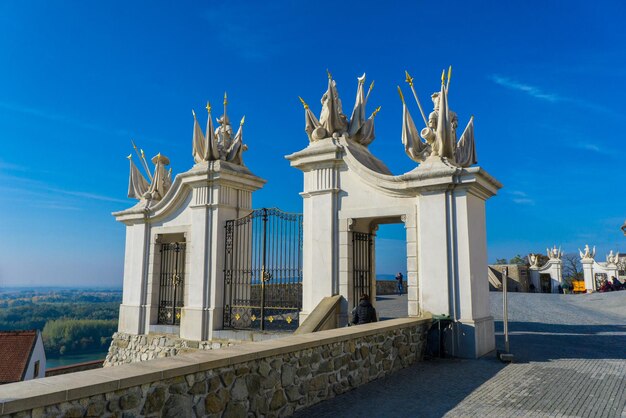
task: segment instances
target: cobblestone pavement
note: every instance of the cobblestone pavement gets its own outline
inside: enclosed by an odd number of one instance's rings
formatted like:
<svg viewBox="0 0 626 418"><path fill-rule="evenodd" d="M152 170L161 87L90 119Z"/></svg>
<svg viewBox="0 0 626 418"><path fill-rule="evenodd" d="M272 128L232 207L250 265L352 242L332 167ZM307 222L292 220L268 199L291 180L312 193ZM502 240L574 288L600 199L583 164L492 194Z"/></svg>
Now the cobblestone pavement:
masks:
<svg viewBox="0 0 626 418"><path fill-rule="evenodd" d="M344 418L359 417L626 417L626 291L601 294L580 295L510 294L509 303L510 348L515 357L514 364L505 365L492 356L477 360L430 359L303 411L295 416ZM406 315L406 295L400 296L384 296L378 299L379 316L383 318ZM496 322L496 336L498 348L503 348L502 323L502 293L491 292L491 310Z"/></svg>

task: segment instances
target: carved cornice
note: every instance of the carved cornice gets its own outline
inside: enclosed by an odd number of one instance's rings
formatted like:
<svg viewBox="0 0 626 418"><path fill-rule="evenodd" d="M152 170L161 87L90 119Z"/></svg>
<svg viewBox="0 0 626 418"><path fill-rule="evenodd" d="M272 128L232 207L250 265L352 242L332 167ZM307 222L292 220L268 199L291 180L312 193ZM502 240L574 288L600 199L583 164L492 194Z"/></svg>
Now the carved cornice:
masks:
<svg viewBox="0 0 626 418"><path fill-rule="evenodd" d="M158 219L166 216L179 208L185 201L193 189L206 186L212 183L228 186L241 190L252 192L262 187L267 181L252 174L246 167L218 160L199 163L188 171L177 175L170 189L160 201L140 201L137 205L125 210L112 213L116 220L128 225L145 222L149 219Z"/></svg>

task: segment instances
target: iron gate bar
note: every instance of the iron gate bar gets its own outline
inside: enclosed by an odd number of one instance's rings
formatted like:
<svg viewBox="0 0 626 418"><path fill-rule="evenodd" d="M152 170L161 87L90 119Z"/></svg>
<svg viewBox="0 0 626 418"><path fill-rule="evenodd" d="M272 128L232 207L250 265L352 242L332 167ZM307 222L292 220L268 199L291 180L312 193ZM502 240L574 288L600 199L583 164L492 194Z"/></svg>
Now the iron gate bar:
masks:
<svg viewBox="0 0 626 418"><path fill-rule="evenodd" d="M264 208L255 210L245 217L227 221L225 226L224 307L223 328L262 329L260 330L281 328L296 329L298 322L298 315L302 305L302 215L284 212L275 208Z"/></svg>
<svg viewBox="0 0 626 418"><path fill-rule="evenodd" d="M184 285L184 269L186 244L183 242L163 243L160 248L161 256L159 286L159 301L157 317L157 323L167 325L180 325L181 309L184 305L184 293L179 288Z"/></svg>
<svg viewBox="0 0 626 418"><path fill-rule="evenodd" d="M353 232L352 238L353 246L353 306L357 306L361 295L366 294L371 295L371 257L372 235L368 233Z"/></svg>

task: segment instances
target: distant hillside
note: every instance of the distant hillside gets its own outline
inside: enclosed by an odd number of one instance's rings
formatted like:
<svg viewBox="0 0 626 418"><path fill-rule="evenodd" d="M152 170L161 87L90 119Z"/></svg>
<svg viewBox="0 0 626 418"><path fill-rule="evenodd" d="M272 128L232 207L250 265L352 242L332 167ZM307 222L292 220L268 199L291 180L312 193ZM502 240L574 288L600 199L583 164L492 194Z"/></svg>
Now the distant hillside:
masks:
<svg viewBox="0 0 626 418"><path fill-rule="evenodd" d="M47 355L80 354L85 352L106 350L117 325L122 294L121 289L81 289L59 288L13 288L9 290L5 288L0 291L0 330L14 330L37 329L43 332L44 342Z"/></svg>

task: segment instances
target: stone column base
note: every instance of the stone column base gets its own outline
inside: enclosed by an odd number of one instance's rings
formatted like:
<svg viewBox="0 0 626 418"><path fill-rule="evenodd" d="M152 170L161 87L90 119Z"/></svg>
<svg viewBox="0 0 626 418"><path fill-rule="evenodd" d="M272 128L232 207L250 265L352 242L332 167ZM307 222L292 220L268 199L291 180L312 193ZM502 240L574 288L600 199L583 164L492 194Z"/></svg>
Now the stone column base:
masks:
<svg viewBox="0 0 626 418"><path fill-rule="evenodd" d="M146 306L120 304L119 315L118 331L121 332L133 334L141 334L144 332L143 323L145 316Z"/></svg>
<svg viewBox="0 0 626 418"><path fill-rule="evenodd" d="M464 358L478 358L488 354L496 349L495 341L494 322L493 317L488 317L471 320L460 320L454 324L454 336L456 340L454 343L454 349L452 353L454 356Z"/></svg>

